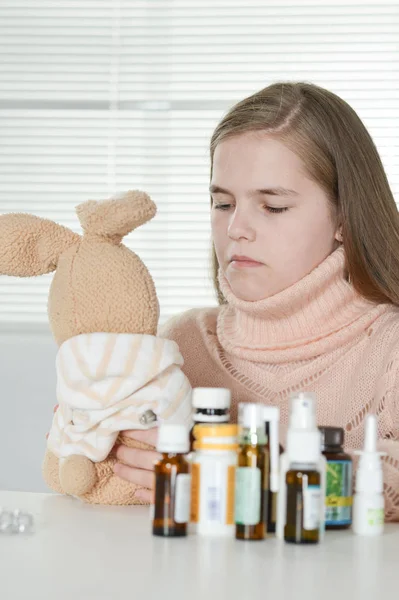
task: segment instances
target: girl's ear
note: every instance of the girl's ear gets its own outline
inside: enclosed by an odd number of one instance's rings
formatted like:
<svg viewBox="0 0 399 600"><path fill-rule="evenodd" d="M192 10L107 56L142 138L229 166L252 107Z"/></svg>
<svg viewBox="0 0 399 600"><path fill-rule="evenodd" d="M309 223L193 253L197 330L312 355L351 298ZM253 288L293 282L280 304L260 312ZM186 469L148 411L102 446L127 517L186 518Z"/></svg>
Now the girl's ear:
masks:
<svg viewBox="0 0 399 600"><path fill-rule="evenodd" d="M343 239L342 226L340 226L337 230L335 236L335 238L338 242L343 243Z"/></svg>
<svg viewBox="0 0 399 600"><path fill-rule="evenodd" d="M19 213L0 215L0 274L12 276L24 277L40 275L51 272L56 269L59 257L67 248L79 242L80 236L67 228L57 224L55 222L32 215Z"/></svg>

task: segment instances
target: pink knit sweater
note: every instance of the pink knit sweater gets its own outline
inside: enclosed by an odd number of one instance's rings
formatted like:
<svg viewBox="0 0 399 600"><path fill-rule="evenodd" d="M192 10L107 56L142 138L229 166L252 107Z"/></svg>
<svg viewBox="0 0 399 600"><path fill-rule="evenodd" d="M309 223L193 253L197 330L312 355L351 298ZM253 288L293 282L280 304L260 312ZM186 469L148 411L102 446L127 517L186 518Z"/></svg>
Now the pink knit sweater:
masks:
<svg viewBox="0 0 399 600"><path fill-rule="evenodd" d="M281 413L281 434L284 445L288 411L288 399L291 392L299 390L314 391L317 396L317 416L319 425L342 426L345 430L346 448L349 452L363 447L365 415L370 412L378 415L380 448L388 454L384 459L386 514L387 520L399 520L399 308L386 304L373 304L359 296L344 277L345 251L340 247L307 276L289 288L265 300L248 302L236 298L223 274L219 276L222 292L229 303L220 307L191 310L169 321L160 331L160 335L177 341L185 362L183 369L193 386L227 387L231 389L233 401L232 416L236 419L237 402L257 402L279 406Z"/></svg>

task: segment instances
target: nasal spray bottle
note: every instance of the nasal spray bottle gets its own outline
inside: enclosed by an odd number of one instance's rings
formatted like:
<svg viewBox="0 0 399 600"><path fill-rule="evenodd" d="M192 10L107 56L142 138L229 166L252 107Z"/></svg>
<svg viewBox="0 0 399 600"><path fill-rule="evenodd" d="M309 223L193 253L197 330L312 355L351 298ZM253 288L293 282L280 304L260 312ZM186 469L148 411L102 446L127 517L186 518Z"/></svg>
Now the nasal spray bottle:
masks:
<svg viewBox="0 0 399 600"><path fill-rule="evenodd" d="M280 457L279 434L279 426L280 412L278 407L272 406L263 406L263 419L265 423L265 429L268 440L269 456L269 479L267 529L267 533L275 533L276 529L277 509L277 501L279 485L279 465Z"/></svg>
<svg viewBox="0 0 399 600"><path fill-rule="evenodd" d="M326 460L321 451L321 435L316 425L315 408L315 395L306 391L291 395L290 402L289 427L287 434L286 452L281 455L276 534L279 539L295 543L317 543L324 537L325 508L324 503L326 484Z"/></svg>
<svg viewBox="0 0 399 600"><path fill-rule="evenodd" d="M383 473L382 469L381 458L385 453L376 451L377 439L377 420L375 415L367 415L365 422L365 437L364 450L355 452L360 455L356 478L356 492L354 496L353 519L353 530L355 534L372 536L382 534L384 527L384 507L383 484Z"/></svg>

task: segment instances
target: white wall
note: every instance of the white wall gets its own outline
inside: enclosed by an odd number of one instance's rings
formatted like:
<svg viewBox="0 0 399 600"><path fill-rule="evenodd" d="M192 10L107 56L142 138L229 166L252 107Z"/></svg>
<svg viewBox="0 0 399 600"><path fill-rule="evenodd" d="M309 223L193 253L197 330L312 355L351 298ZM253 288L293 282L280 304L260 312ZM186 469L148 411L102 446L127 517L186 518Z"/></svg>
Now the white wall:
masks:
<svg viewBox="0 0 399 600"><path fill-rule="evenodd" d="M56 390L55 359L57 348L49 332L45 331L41 333L33 332L28 334L6 333L0 334L0 381L1 385L0 404L1 409L0 424L0 490L49 491L42 479L41 472L41 464L44 454L46 442L45 435L50 426L53 414L53 407L56 403L55 390Z"/></svg>

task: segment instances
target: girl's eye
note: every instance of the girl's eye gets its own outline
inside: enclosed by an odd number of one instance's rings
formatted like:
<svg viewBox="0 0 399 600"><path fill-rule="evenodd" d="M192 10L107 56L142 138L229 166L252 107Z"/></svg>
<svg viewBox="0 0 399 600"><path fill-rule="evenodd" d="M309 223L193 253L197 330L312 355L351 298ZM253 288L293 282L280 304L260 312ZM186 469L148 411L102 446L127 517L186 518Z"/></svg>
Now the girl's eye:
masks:
<svg viewBox="0 0 399 600"><path fill-rule="evenodd" d="M287 211L288 209L288 207L282 207L280 208L268 206L266 205L264 208L268 211L272 213L282 213Z"/></svg>
<svg viewBox="0 0 399 600"><path fill-rule="evenodd" d="M220 210L227 210L232 206L229 204L216 204L216 202L213 206L215 209Z"/></svg>

